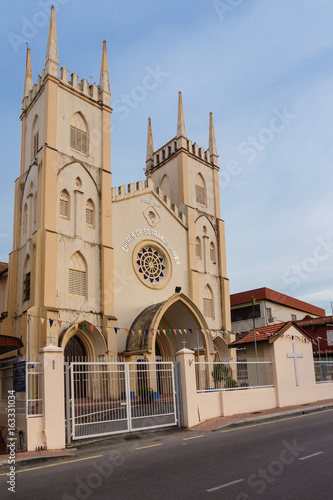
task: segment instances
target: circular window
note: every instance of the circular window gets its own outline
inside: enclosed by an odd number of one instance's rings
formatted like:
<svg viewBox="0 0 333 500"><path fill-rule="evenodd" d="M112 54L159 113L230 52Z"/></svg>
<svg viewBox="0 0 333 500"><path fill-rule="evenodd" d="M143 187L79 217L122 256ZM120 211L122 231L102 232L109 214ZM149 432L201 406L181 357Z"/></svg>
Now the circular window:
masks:
<svg viewBox="0 0 333 500"><path fill-rule="evenodd" d="M140 280L149 287L156 288L162 287L169 281L170 275L170 259L158 245L148 242L145 244L141 244L135 248L133 255L133 262L136 273Z"/></svg>

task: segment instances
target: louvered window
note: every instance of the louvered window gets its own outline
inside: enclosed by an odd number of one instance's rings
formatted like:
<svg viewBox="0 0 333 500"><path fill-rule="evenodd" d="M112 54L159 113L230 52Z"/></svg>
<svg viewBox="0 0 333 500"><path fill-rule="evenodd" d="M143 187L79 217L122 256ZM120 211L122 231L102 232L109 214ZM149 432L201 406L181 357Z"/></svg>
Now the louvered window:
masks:
<svg viewBox="0 0 333 500"><path fill-rule="evenodd" d="M86 297L86 267L85 262L80 253L77 252L72 256L69 271L69 294L80 297Z"/></svg>
<svg viewBox="0 0 333 500"><path fill-rule="evenodd" d="M70 129L70 145L71 149L87 154L87 127L85 121L80 113L75 113L72 118Z"/></svg>
<svg viewBox="0 0 333 500"><path fill-rule="evenodd" d="M29 272L28 271L25 275L24 283L23 284L23 302L28 301L30 298L30 287L31 273Z"/></svg>
<svg viewBox="0 0 333 500"><path fill-rule="evenodd" d="M86 224L91 227L94 227L94 205L91 199L88 199L86 205Z"/></svg>
<svg viewBox="0 0 333 500"><path fill-rule="evenodd" d="M205 183L203 178L199 173L196 177L195 185L196 193L196 202L200 204L206 206L206 190Z"/></svg>
<svg viewBox="0 0 333 500"><path fill-rule="evenodd" d="M60 216L64 218L69 219L69 195L67 191L68 190L62 190L60 196Z"/></svg>
<svg viewBox="0 0 333 500"><path fill-rule="evenodd" d="M208 284L204 289L203 305L204 311L204 316L208 318L214 318L214 313L213 294L211 289Z"/></svg>

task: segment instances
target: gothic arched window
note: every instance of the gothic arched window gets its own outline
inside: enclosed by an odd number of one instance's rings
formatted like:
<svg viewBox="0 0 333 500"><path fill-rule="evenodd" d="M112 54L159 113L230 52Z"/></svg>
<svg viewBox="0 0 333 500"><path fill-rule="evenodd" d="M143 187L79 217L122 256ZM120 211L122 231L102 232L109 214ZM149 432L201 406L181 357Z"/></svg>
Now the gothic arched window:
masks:
<svg viewBox="0 0 333 500"><path fill-rule="evenodd" d="M205 182L201 174L197 174L195 181L196 198L196 202L204 206L206 206L206 187Z"/></svg>
<svg viewBox="0 0 333 500"><path fill-rule="evenodd" d="M70 199L68 191L65 189L61 191L60 196L60 216L64 218L69 219L70 209Z"/></svg>
<svg viewBox="0 0 333 500"><path fill-rule="evenodd" d="M26 232L27 230L28 213L28 207L26 203L24 204L23 213L23 232Z"/></svg>
<svg viewBox="0 0 333 500"><path fill-rule="evenodd" d="M36 157L39 147L39 122L38 117L36 114L34 121L32 132L32 158Z"/></svg>
<svg viewBox="0 0 333 500"><path fill-rule="evenodd" d="M87 126L85 121L81 113L75 113L72 117L71 121L70 130L70 145L71 149L87 154Z"/></svg>
<svg viewBox="0 0 333 500"><path fill-rule="evenodd" d="M30 292L31 272L31 263L29 255L27 255L25 261L23 271L23 302L31 300L30 299Z"/></svg>
<svg viewBox="0 0 333 500"><path fill-rule="evenodd" d="M72 295L85 298L86 296L86 265L85 261L80 253L76 251L76 253L72 255L70 262L69 269L69 294Z"/></svg>
<svg viewBox="0 0 333 500"><path fill-rule="evenodd" d="M199 237L196 237L195 244L195 253L197 258L200 259L202 258L201 245L201 241Z"/></svg>
<svg viewBox="0 0 333 500"><path fill-rule="evenodd" d="M214 263L216 263L216 253L215 246L213 242L211 242L210 245L210 261Z"/></svg>
<svg viewBox="0 0 333 500"><path fill-rule="evenodd" d="M214 306L213 293L209 285L206 285L203 291L203 302L204 316L208 318L214 318Z"/></svg>
<svg viewBox="0 0 333 500"><path fill-rule="evenodd" d="M88 199L86 203L86 225L90 227L94 227L94 204L92 200L90 199Z"/></svg>

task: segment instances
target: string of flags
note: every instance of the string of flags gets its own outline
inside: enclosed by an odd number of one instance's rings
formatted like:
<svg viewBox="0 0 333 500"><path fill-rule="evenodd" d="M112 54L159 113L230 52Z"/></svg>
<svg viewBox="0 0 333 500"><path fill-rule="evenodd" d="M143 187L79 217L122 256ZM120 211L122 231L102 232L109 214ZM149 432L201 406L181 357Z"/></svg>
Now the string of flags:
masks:
<svg viewBox="0 0 333 500"><path fill-rule="evenodd" d="M34 315L27 315L27 322L32 324L36 319L42 326L46 321L52 329L52 327L66 328L67 329L73 325L77 331L79 327L92 333L96 329L102 332L103 328L108 333L113 331L116 335L121 332L125 331L127 336L138 334L139 336L143 335L147 335L150 333L153 335L171 335L196 334L197 332L208 333L215 336L222 334L222 335L229 334L235 335L240 332L231 331L220 329L207 329L207 330L198 328L174 329L131 329L120 327L107 327L100 325L93 325L82 321L74 322L70 322L66 320L59 320L42 317ZM311 341L302 336L283 333L278 333L279 337L295 340L296 339L303 343L308 343ZM258 337L261 333L256 331L255 333ZM250 332L242 332L244 336ZM275 336L273 332L270 336Z"/></svg>
<svg viewBox="0 0 333 500"><path fill-rule="evenodd" d="M27 319L27 323L33 324L35 320L39 321L42 326L45 322L49 324L50 328L54 327L65 328L67 329L73 325L77 331L79 327L86 331L90 330L92 334L95 328L102 332L103 328L108 333L113 332L117 334L122 331L125 331L127 336L138 334L139 336L143 335L147 335L150 333L153 335L173 335L193 334L198 332L214 334L217 335L221 333L223 334L227 333L232 334L236 334L236 332L229 331L218 329L207 329L207 330L198 328L176 329L131 329L120 327L107 327L100 325L96 326L82 321L74 322L70 322L66 320L59 320L42 317L34 315L28 315Z"/></svg>

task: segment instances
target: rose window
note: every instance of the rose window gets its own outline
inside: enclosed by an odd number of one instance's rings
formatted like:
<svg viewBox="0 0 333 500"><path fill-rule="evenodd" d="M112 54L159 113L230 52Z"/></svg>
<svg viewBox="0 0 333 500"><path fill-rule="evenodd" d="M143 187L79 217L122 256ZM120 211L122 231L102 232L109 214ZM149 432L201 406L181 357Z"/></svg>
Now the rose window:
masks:
<svg viewBox="0 0 333 500"><path fill-rule="evenodd" d="M139 274L140 278L147 281L147 283L153 284L157 284L161 283L164 279L166 275L166 269L164 256L155 248L151 247L142 247L138 252L136 257L136 261L137 271Z"/></svg>

